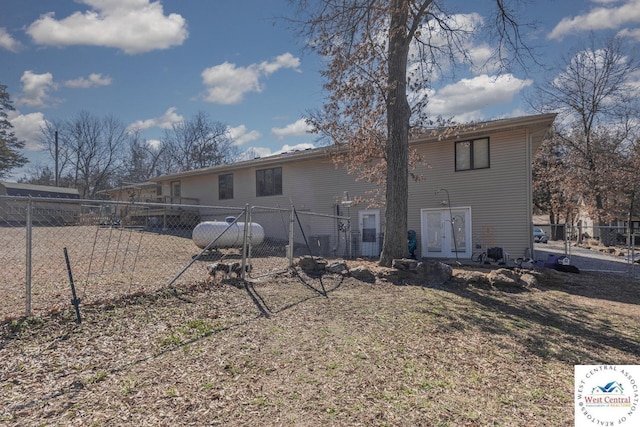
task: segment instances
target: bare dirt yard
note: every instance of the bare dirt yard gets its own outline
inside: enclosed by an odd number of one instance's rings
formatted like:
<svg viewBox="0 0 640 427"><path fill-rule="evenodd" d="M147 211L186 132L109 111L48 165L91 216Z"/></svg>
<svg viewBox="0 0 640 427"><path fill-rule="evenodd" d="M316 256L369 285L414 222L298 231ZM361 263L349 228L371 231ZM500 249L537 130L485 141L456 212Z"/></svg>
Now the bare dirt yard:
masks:
<svg viewBox="0 0 640 427"><path fill-rule="evenodd" d="M78 325L71 305L34 318L6 320L0 327L0 424L20 426L69 425L85 426L152 425L457 426L573 426L573 368L575 364L640 364L640 284L625 277L593 273L540 275L537 285L504 290L469 280L469 271L457 268L451 281L441 286L398 285L378 278L373 284L338 275L311 276L292 272L245 283L231 278L212 283L196 282L82 306L83 322Z"/></svg>

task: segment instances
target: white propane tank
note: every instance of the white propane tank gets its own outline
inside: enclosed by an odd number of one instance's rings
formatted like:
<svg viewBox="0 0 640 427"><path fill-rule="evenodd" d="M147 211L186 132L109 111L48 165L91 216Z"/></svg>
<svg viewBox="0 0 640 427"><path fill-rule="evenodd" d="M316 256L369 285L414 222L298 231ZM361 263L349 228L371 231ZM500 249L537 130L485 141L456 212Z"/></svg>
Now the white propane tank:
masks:
<svg viewBox="0 0 640 427"><path fill-rule="evenodd" d="M214 240L217 240L209 249L220 248L241 247L243 242L243 238L245 223L239 222L232 224L222 221L205 221L198 224L194 229L192 233L192 240L199 248L204 249ZM249 224L250 229L248 233L251 238L251 244L256 245L262 243L264 239L264 231L261 225L254 222Z"/></svg>

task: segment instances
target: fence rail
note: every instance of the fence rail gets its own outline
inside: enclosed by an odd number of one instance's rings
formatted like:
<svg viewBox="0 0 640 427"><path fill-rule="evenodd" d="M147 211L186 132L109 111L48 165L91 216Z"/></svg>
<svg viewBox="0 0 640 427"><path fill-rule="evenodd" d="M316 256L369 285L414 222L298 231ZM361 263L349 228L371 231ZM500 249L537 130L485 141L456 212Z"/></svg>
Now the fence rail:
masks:
<svg viewBox="0 0 640 427"><path fill-rule="evenodd" d="M345 256L350 236L343 224L348 223L348 218L271 207L251 207L239 208L197 205L60 199L0 196L0 297L4 299L0 309L0 320L39 314L69 306L71 292L64 252L66 247L78 296L83 304L99 303L142 292L150 292L175 283L192 283L207 278L207 266L214 262L239 263L247 267L242 273L252 278L263 277L287 270L295 257L306 255ZM203 248L195 244L193 232L195 227L204 222L229 225L231 231L243 230L233 245L226 244ZM259 226L264 230L262 235L253 230ZM243 227L248 222L246 234Z"/></svg>
<svg viewBox="0 0 640 427"><path fill-rule="evenodd" d="M544 230L550 240L563 241L574 243L579 243L596 242L604 246L635 247L637 248L640 244L640 229L635 229L625 226L606 225L602 226L593 225L587 226L575 226L561 223L557 224L546 224L533 224Z"/></svg>
<svg viewBox="0 0 640 427"><path fill-rule="evenodd" d="M640 230L624 226L614 226L610 225L604 226L574 226L567 224L535 224L536 227L540 227L547 235L549 240L564 242L564 247L565 255L571 255L571 246L578 246L587 247L616 256L625 260L630 265L630 275L634 275L640 261Z"/></svg>

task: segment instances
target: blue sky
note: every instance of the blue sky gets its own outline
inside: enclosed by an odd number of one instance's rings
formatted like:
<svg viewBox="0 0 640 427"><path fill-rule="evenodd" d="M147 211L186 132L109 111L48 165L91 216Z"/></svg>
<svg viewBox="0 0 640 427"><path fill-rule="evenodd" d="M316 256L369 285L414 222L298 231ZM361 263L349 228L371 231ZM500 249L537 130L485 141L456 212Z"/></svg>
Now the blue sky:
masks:
<svg viewBox="0 0 640 427"><path fill-rule="evenodd" d="M7 86L17 111L9 115L16 134L28 144L25 153L35 166L50 163L48 155L40 151L38 136L45 120L65 120L84 110L98 116L114 115L128 126L140 128L148 141L158 140L172 124L204 111L213 119L227 124L241 151L252 149L261 156L315 144L316 137L308 132L304 119L309 110L320 108L323 99L320 60L310 52L303 52L292 31L273 17L290 15L288 0L199 0L55 0L0 0L0 83ZM537 29L523 29L532 45L537 47L544 65L553 66L592 31L597 35L605 32L624 36L624 40L633 45L640 44L640 0L537 0L520 10L525 20L537 22ZM461 69L451 78L437 81L431 94L430 112L435 115L454 116L463 121L522 115L528 109L522 97L544 74L533 65L526 74L523 70L500 74L489 67ZM460 20L483 21L489 13L480 6L490 4L493 0L474 1L449 0L460 13ZM480 40L469 40L470 54L481 62L488 47ZM14 172L14 178L22 176L26 170Z"/></svg>

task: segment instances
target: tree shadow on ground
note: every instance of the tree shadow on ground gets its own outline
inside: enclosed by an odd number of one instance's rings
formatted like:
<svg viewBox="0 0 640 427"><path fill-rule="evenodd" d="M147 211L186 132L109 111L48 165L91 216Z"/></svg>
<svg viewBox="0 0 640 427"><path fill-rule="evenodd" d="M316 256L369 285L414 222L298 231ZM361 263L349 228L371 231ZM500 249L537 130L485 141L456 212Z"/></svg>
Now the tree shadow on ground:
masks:
<svg viewBox="0 0 640 427"><path fill-rule="evenodd" d="M530 353L546 359L551 358L572 364L595 363L608 364L619 362L637 361L640 350L640 336L627 331L621 332L616 329L619 319L595 306L591 307L571 303L564 298L555 296L546 296L543 304L529 298L517 298L513 295L496 290L487 290L459 284L438 288L471 301L480 306L481 310L457 310L450 320L450 324L462 324L474 325L489 333L498 335L507 334L517 339ZM614 361L599 355L607 348L613 348L627 355L626 361Z"/></svg>
<svg viewBox="0 0 640 427"><path fill-rule="evenodd" d="M604 274L592 272L581 272L580 274L574 275L568 280L563 283L560 290L569 294L601 300L630 304L640 305L640 280L631 278L624 274L609 274L605 276Z"/></svg>

